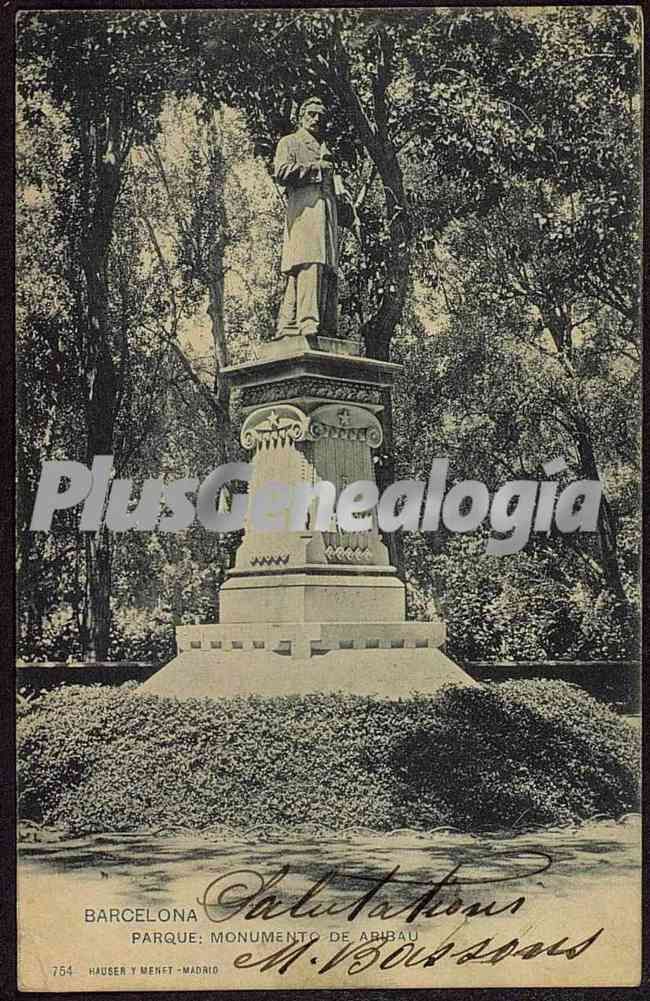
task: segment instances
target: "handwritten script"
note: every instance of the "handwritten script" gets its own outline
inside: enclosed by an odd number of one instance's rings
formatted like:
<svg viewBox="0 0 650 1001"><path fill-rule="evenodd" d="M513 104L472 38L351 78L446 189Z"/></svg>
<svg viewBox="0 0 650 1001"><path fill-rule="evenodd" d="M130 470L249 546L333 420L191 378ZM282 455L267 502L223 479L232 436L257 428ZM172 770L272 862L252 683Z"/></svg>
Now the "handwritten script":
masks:
<svg viewBox="0 0 650 1001"><path fill-rule="evenodd" d="M441 877L433 880L416 880L399 875L401 867L397 865L386 873L378 875L356 872L352 873L331 869L313 883L297 899L289 903L279 892L291 872L290 865L283 866L267 879L257 870L239 869L219 876L208 884L198 902L211 922L224 923L235 917L251 920L271 921L278 918L307 919L324 916L344 916L349 923L360 917L365 919L392 920L400 918L408 924L416 920L459 914L465 917L492 916L507 912L513 914L525 904L525 896L518 896L506 902L469 900L458 895L450 899L443 892L458 887L506 883L539 875L547 871L553 863L552 857L542 852L503 852L498 857L512 862L523 861L526 865L516 867L516 871L507 875L472 878L460 875L464 864L459 863ZM331 899L334 892L355 882L367 885L352 901ZM405 902L393 903L386 894L387 888L410 898Z"/></svg>
<svg viewBox="0 0 650 1001"><path fill-rule="evenodd" d="M457 916L462 922L434 948L410 942L396 946L390 941L350 942L325 959L315 953L324 944L319 936L298 944L293 942L261 957L247 951L234 959L236 969L276 970L282 975L299 961L313 964L320 975L340 966L350 977L377 965L381 971L400 967L431 967L446 958L458 964L479 963L495 965L508 957L530 960L543 955L573 960L584 953L602 934L603 927L571 945L566 936L554 942L534 941L523 943L516 937L496 944L492 935L465 947L450 937L465 927L468 917L494 918L503 914L516 914L525 904L526 896L504 894L500 901L492 889L479 899L477 887L497 886L538 876L550 870L554 858L541 851L491 853L489 861L509 863L511 871L506 875L469 876L463 873L464 864L459 862L441 876L429 879L414 879L402 874L400 864L381 874L330 869L292 899L287 891L292 869L286 864L267 877L255 869L237 869L218 876L208 884L198 902L210 922L224 924L236 918L241 921L265 921L338 917L347 921L402 921L407 924Z"/></svg>

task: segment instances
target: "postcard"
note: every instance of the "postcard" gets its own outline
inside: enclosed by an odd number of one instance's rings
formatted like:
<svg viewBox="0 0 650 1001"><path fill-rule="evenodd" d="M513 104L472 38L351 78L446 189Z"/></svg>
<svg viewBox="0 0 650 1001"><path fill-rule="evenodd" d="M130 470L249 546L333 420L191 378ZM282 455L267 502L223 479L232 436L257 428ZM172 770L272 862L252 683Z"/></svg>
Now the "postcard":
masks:
<svg viewBox="0 0 650 1001"><path fill-rule="evenodd" d="M21 992L639 986L641 975L639 620L641 13L635 6L24 11L16 18L17 153L18 965Z"/></svg>

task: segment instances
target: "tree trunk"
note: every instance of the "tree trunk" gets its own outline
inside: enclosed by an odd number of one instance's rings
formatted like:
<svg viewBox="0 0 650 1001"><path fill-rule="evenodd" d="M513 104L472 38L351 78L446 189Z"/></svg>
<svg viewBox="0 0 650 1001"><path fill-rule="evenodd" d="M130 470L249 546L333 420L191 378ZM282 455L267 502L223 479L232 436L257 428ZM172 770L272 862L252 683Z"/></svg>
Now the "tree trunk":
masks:
<svg viewBox="0 0 650 1001"><path fill-rule="evenodd" d="M86 624L88 643L86 658L92 661L107 660L109 653L112 616L111 615L112 549L106 527L96 534L87 533L86 552L87 574L87 609Z"/></svg>
<svg viewBox="0 0 650 1001"><path fill-rule="evenodd" d="M105 282L89 279L87 286L89 309L89 334L98 341L93 345L94 364L90 366L88 373L88 396L86 410L87 432L87 462L90 467L95 456L112 454L117 391L115 368L111 354L107 330L108 298ZM86 568L88 613L86 618L87 638L87 655L90 660L107 660L110 642L111 622L110 597L112 552L105 528L94 534L89 533L89 543L86 547Z"/></svg>
<svg viewBox="0 0 650 1001"><path fill-rule="evenodd" d="M565 401L570 419L575 431L575 439L580 461L582 476L587 479L600 480L590 425L581 405L578 382L573 369L573 355L571 307L563 305L543 308L540 304L539 308L544 323L552 335L558 354L565 364L566 370L572 374L573 386L573 399ZM600 564L605 588L612 594L616 603L616 617L622 622L629 616L629 603L622 582L617 552L617 526L615 517L608 499L603 491L598 517L597 528L600 553Z"/></svg>
<svg viewBox="0 0 650 1001"><path fill-rule="evenodd" d="M228 220L226 212L224 193L225 185L225 167L221 133L216 115L212 114L208 131L210 175L208 179L212 212L213 239L208 251L207 264L207 273L204 277L209 297L208 311L210 318L215 361L215 371L214 394L223 413L225 433L229 427L229 383L221 377L221 371L229 365L229 355L226 337L224 308L225 288L224 258ZM201 270L199 253L196 260Z"/></svg>
<svg viewBox="0 0 650 1001"><path fill-rule="evenodd" d="M405 194L402 172L396 151L391 140L387 96L394 73L394 57L393 44L385 31L377 32L377 71L372 83L372 98L374 113L374 123L370 120L353 83L349 55L336 28L332 36L331 65L336 68L330 79L331 86L341 99L360 138L377 170L384 192L386 226L388 233L388 250L385 260L378 265L387 276L378 310L362 325L360 332L368 357L380 360L389 360L391 342L396 326L401 320L407 293L412 261L412 221Z"/></svg>
<svg viewBox="0 0 650 1001"><path fill-rule="evenodd" d="M617 529L616 520L608 499L603 491L600 507L597 526L600 554L600 559L605 587L613 596L619 607L621 619L626 616L629 604L622 582L617 551ZM588 479L600 480L599 474L587 423L581 415L574 416L574 423L577 429L576 442L580 458L583 476Z"/></svg>
<svg viewBox="0 0 650 1001"><path fill-rule="evenodd" d="M384 289L379 307L373 315L361 326L360 333L367 357L389 362L392 340L397 326L401 321L409 285L412 257L412 225L405 196L402 173L395 153L386 134L379 143L372 143L369 150L383 184L387 225L389 236L388 251L385 260L385 276ZM382 458L377 468L377 480L380 492L395 481L395 457L392 397L389 391L384 394L382 420L384 435ZM399 533L391 532L384 537L392 562L400 576L404 576L404 561L402 539Z"/></svg>
<svg viewBox="0 0 650 1001"><path fill-rule="evenodd" d="M216 262L217 252L212 256L214 269L211 274L208 285L209 301L208 313L210 317L215 361L215 372L214 391L217 401L223 412L224 419L228 424L229 406L229 385L226 379L221 377L222 370L228 366L228 355L225 334L224 301L224 275L220 260Z"/></svg>
<svg viewBox="0 0 650 1001"><path fill-rule="evenodd" d="M388 251L385 260L385 273L384 292L378 309L363 325L360 332L364 343L367 356L380 360L390 360L390 348L396 326L401 322L410 278L412 255L412 226L403 188L403 179L396 156L390 151L375 160L384 189L385 206L389 235Z"/></svg>
<svg viewBox="0 0 650 1001"><path fill-rule="evenodd" d="M118 404L118 378L112 352L112 333L109 316L109 296L107 278L107 262L113 231L114 215L122 180L121 167L127 151L122 148L122 107L117 97L112 103L106 122L101 125L86 118L81 122L82 146L86 152L86 183L88 192L93 192L95 199L87 198L88 214L81 248L86 298L85 323L85 348L87 460L90 467L95 456L113 454L115 422ZM87 588L87 608L84 618L86 655L91 659L107 659L110 641L111 621L110 598L112 549L105 528L87 540L85 547Z"/></svg>

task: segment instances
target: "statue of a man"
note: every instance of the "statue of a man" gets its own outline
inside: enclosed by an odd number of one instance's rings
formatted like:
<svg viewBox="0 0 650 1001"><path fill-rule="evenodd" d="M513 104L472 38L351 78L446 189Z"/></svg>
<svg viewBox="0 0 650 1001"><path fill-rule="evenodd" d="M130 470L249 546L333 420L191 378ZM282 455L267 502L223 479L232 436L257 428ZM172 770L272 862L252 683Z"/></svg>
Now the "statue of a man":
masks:
<svg viewBox="0 0 650 1001"><path fill-rule="evenodd" d="M332 156L323 139L325 108L320 98L310 98L299 108L299 127L297 131L281 139L277 148L274 166L275 179L285 190L287 199L286 216L281 268L287 282L278 320L276 336L300 333L307 335L337 336L337 306L338 224L351 225L353 213L351 200L334 168Z"/></svg>

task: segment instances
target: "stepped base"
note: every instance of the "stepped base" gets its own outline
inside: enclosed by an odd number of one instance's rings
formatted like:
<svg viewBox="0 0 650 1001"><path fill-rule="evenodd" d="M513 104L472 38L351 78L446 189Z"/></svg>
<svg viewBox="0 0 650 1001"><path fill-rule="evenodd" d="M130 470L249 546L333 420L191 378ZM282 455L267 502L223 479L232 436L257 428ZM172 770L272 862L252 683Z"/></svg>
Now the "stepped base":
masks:
<svg viewBox="0 0 650 1001"><path fill-rule="evenodd" d="M298 657L268 650L236 650L228 651L191 649L180 654L138 689L140 693L179 698L218 698L254 695L265 697L340 692L357 695L372 695L387 699L406 698L415 693L433 695L446 685L476 686L476 682L437 648L361 649L338 649L306 657Z"/></svg>
<svg viewBox="0 0 650 1001"><path fill-rule="evenodd" d="M436 648L442 646L446 639L446 628L442 619L432 622L308 622L236 622L176 627L176 640L179 653L195 650L227 652L241 650L255 651L264 650L304 658L339 649L369 649Z"/></svg>
<svg viewBox="0 0 650 1001"><path fill-rule="evenodd" d="M220 618L222 623L248 623L255 627L258 623L338 622L348 620L353 609L356 622L398 622L404 619L405 591L403 583L386 568L377 568L374 574L366 569L349 568L348 572L328 573L310 573L289 571L285 573L272 572L253 575L232 571L220 591Z"/></svg>

